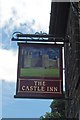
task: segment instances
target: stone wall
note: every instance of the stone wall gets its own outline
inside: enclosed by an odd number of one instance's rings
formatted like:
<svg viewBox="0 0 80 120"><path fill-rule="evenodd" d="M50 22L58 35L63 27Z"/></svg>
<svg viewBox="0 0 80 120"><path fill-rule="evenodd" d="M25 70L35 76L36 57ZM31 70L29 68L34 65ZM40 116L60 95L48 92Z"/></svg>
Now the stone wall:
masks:
<svg viewBox="0 0 80 120"><path fill-rule="evenodd" d="M68 36L69 42L70 43L66 43L64 48L65 52L65 82L66 98L67 98L66 101L66 117L77 118L75 117L79 118L80 104L80 37L79 24L79 20L78 16L75 12L77 11L71 7L73 6L70 6L70 10L68 19L67 30L66 36Z"/></svg>

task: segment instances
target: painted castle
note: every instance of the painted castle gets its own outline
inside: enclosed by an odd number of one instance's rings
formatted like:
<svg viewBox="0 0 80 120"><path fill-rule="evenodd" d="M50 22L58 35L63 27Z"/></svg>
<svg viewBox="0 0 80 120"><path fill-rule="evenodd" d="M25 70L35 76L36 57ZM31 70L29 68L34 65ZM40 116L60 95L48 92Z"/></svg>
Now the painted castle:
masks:
<svg viewBox="0 0 80 120"><path fill-rule="evenodd" d="M37 52L31 51L24 51L23 55L22 59L23 57L22 61L23 65L22 63L22 68L27 68L34 67L38 67L51 68L59 68L59 58L55 58L53 59L49 58L49 55L47 54L42 54L41 51L35 51Z"/></svg>

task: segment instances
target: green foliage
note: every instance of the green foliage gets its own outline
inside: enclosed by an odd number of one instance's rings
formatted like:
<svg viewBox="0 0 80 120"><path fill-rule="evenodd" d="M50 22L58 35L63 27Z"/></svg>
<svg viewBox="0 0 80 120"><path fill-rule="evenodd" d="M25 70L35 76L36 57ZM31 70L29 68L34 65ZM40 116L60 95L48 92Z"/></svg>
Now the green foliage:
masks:
<svg viewBox="0 0 80 120"><path fill-rule="evenodd" d="M53 112L50 113L48 112L47 111L45 115L40 117L40 120L45 120L43 119L47 120L49 118L61 118L61 117L60 113L56 112L51 113Z"/></svg>
<svg viewBox="0 0 80 120"><path fill-rule="evenodd" d="M45 115L40 117L40 120L48 120L48 118L65 118L65 100L61 100L63 99L59 100L54 100L52 101L50 106L51 110L50 114L49 112L45 112L47 113Z"/></svg>
<svg viewBox="0 0 80 120"><path fill-rule="evenodd" d="M53 100L50 106L52 114L53 113L55 113L56 112L60 114L58 115L64 118L65 116L65 100L61 100L63 99L59 100Z"/></svg>

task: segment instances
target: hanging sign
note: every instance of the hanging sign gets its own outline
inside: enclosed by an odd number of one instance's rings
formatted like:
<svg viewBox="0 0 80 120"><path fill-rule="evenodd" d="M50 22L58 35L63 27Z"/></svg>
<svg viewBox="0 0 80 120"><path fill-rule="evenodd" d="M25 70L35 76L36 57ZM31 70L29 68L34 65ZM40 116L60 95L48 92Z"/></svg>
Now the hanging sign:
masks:
<svg viewBox="0 0 80 120"><path fill-rule="evenodd" d="M62 67L62 47L61 45L51 44L33 43L18 43L19 48L18 63L17 81L17 86L16 93L15 97L22 98L59 98L62 96L63 90L63 86L62 88L63 81L62 72L63 74Z"/></svg>

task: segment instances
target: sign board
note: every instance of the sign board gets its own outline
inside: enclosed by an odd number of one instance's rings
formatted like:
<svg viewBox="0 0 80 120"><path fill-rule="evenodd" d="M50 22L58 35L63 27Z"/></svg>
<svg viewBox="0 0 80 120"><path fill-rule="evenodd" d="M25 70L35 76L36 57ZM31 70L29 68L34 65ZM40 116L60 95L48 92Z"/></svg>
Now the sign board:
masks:
<svg viewBox="0 0 80 120"><path fill-rule="evenodd" d="M62 85L63 83L63 79L62 75L63 71L62 66L62 46L60 45L51 44L33 43L18 43L19 47L18 64L17 79L17 83L16 96L14 97L23 98L60 98L62 95L63 89Z"/></svg>

